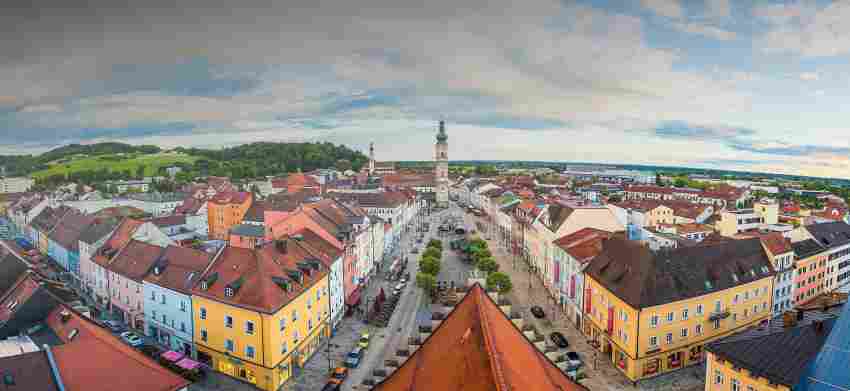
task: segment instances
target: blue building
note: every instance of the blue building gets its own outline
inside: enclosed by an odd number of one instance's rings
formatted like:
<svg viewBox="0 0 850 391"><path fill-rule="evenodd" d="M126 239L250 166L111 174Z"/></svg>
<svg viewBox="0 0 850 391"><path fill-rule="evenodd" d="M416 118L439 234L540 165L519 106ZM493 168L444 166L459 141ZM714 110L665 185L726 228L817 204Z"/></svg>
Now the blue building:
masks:
<svg viewBox="0 0 850 391"><path fill-rule="evenodd" d="M48 242L48 255L67 271L79 278L80 272L80 261L79 240L86 228L94 221L93 217L84 215L76 212L69 212L64 216L50 233L47 238Z"/></svg>
<svg viewBox="0 0 850 391"><path fill-rule="evenodd" d="M193 321L191 295L191 290L198 278L213 258L203 251L169 245L155 263L151 271L143 280L143 291L144 299L143 309L145 317L145 335L156 339L160 344L196 358L193 341Z"/></svg>

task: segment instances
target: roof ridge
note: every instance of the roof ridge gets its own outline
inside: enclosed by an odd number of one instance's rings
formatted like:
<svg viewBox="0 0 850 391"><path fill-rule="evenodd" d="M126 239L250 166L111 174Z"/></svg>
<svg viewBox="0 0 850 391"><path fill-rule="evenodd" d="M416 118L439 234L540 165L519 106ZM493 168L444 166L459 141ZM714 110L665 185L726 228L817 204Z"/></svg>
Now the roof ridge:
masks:
<svg viewBox="0 0 850 391"><path fill-rule="evenodd" d="M481 293L486 294L480 286L472 287L479 292L474 298L477 309L485 346L487 350L491 365L490 365L494 378L494 382L498 391L511 391L505 379L504 369L501 367L500 354L496 347L495 339L489 327L489 320L484 312L481 300Z"/></svg>

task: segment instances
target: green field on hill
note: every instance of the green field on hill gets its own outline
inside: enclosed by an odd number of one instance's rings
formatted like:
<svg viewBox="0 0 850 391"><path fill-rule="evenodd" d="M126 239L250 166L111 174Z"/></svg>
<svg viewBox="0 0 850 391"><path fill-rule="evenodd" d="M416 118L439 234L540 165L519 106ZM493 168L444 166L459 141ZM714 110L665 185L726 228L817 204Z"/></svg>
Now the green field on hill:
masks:
<svg viewBox="0 0 850 391"><path fill-rule="evenodd" d="M125 171L130 170L134 176L139 166L145 166L145 176L156 176L160 167L166 167L179 162L192 163L200 158L199 157L178 153L157 153L155 154L114 154L94 156L85 156L78 155L49 163L50 168L32 173L33 178L38 179L56 175L64 175L77 172L88 171L97 171L105 169L112 171Z"/></svg>

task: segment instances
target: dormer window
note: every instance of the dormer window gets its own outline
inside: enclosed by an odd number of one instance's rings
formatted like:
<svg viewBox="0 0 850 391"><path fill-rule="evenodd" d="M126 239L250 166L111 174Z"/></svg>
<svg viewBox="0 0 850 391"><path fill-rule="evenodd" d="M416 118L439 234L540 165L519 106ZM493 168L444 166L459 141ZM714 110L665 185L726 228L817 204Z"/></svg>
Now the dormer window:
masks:
<svg viewBox="0 0 850 391"><path fill-rule="evenodd" d="M233 297L235 293L233 289L229 287L225 288L225 296L228 297Z"/></svg>

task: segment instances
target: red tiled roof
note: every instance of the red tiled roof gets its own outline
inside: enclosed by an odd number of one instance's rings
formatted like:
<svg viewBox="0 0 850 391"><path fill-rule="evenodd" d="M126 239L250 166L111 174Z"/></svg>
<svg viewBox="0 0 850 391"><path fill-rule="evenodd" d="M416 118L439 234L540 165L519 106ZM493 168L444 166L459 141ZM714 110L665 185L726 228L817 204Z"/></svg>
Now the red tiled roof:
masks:
<svg viewBox="0 0 850 391"><path fill-rule="evenodd" d="M407 202L408 198L404 193L397 191L385 191L387 192L371 193L339 193L334 195L334 198L346 201L356 201L358 205L363 207L388 208L395 208Z"/></svg>
<svg viewBox="0 0 850 391"><path fill-rule="evenodd" d="M251 198L251 193L245 192L223 192L216 195L209 201L218 204L242 204Z"/></svg>
<svg viewBox="0 0 850 391"><path fill-rule="evenodd" d="M435 182L435 178L433 174L391 174L382 176L382 185L388 187L422 187L433 186Z"/></svg>
<svg viewBox="0 0 850 391"><path fill-rule="evenodd" d="M154 264L160 257L164 250L158 246L134 240L131 240L116 256L109 264L106 268L111 271L140 283L152 268Z"/></svg>
<svg viewBox="0 0 850 391"><path fill-rule="evenodd" d="M694 203L686 201L667 201L663 201L660 203L673 210L674 216L684 217L690 219L695 219L705 212L710 205Z"/></svg>
<svg viewBox="0 0 850 391"><path fill-rule="evenodd" d="M287 271L299 271L297 263L318 256L310 253L297 243L295 239L289 238L267 244L260 249L246 249L227 246L214 261L210 268L200 279L201 281L216 272L218 277L215 282L205 291L199 282L194 288L192 294L236 306L266 313L274 313L301 294L329 273L326 266L321 267L319 271L313 271L311 276L303 275L303 283L294 282ZM291 282L293 288L292 292L285 291L272 280L273 277L281 278ZM239 280L239 287L233 296L225 296L225 287ZM285 243L285 253L282 246L277 243Z"/></svg>
<svg viewBox="0 0 850 391"><path fill-rule="evenodd" d="M760 238L764 246L774 255L778 255L790 252L793 250L791 246L790 240L785 238L781 233L777 232L772 232L767 234L760 236Z"/></svg>
<svg viewBox="0 0 850 391"><path fill-rule="evenodd" d="M154 224L154 225L161 228L164 227L168 227L186 224L186 215L169 215L171 216L166 216L154 218L149 221Z"/></svg>
<svg viewBox="0 0 850 391"><path fill-rule="evenodd" d="M144 281L166 288L189 295L191 294L191 290L204 270L209 264L211 260L210 255L202 251L195 250L190 248L174 246L168 246L162 254L161 259L167 262L161 269L160 274L150 273L144 278Z"/></svg>
<svg viewBox="0 0 850 391"><path fill-rule="evenodd" d="M611 204L620 208L625 209L630 209L647 212L657 208L663 204L659 201L642 199L644 200L625 200L621 202L613 203Z"/></svg>
<svg viewBox="0 0 850 391"><path fill-rule="evenodd" d="M195 214L205 203L202 201L190 196L185 199L182 204L175 208L175 214Z"/></svg>
<svg viewBox="0 0 850 391"><path fill-rule="evenodd" d="M65 344L51 347L63 382L67 391L177 391L189 385L188 381L163 367L137 350L124 343L105 329L100 327L63 305L53 310L47 319L47 324ZM71 316L64 322L60 314L64 311ZM69 338L72 330L78 330L72 340Z"/></svg>
<svg viewBox="0 0 850 391"><path fill-rule="evenodd" d="M77 251L79 248L79 239L85 229L94 222L95 218L91 216L84 215L74 210L64 216L50 233L49 238L68 251Z"/></svg>
<svg viewBox="0 0 850 391"><path fill-rule="evenodd" d="M20 276L12 287L0 297L0 323L4 323L10 319L15 308L10 309L9 306L14 302L16 307L24 304L40 286L39 282L34 279L32 271L28 271Z"/></svg>
<svg viewBox="0 0 850 391"><path fill-rule="evenodd" d="M129 218L125 218L112 234L112 235L92 259L92 261L101 266L106 266L112 258L103 254L107 251L115 251L119 250L129 243L137 228L145 223L142 221Z"/></svg>
<svg viewBox="0 0 850 391"><path fill-rule="evenodd" d="M11 386L7 386L0 382L0 390L9 391L21 390L24 391L36 390L41 391L51 391L58 390L46 353L42 350L5 357L0 357L0 367L2 371L0 374L12 376L15 384Z"/></svg>
<svg viewBox="0 0 850 391"><path fill-rule="evenodd" d="M556 240L553 243L569 254L578 261L582 263L588 262L602 251L602 241L611 237L613 233L593 228L584 228L573 233Z"/></svg>
<svg viewBox="0 0 850 391"><path fill-rule="evenodd" d="M524 391L581 390L586 388L571 381L523 335L489 297L477 283L464 298L404 364L373 389L379 391L437 390L446 391L499 391L520 390Z"/></svg>
<svg viewBox="0 0 850 391"><path fill-rule="evenodd" d="M673 225L676 229L677 234L681 235L684 234L704 232L714 232L714 229L710 226L705 224L691 223L681 224Z"/></svg>
<svg viewBox="0 0 850 391"><path fill-rule="evenodd" d="M673 189L668 187L652 186L634 185L630 185L625 188L625 191L630 192L648 193L669 194L673 194Z"/></svg>

